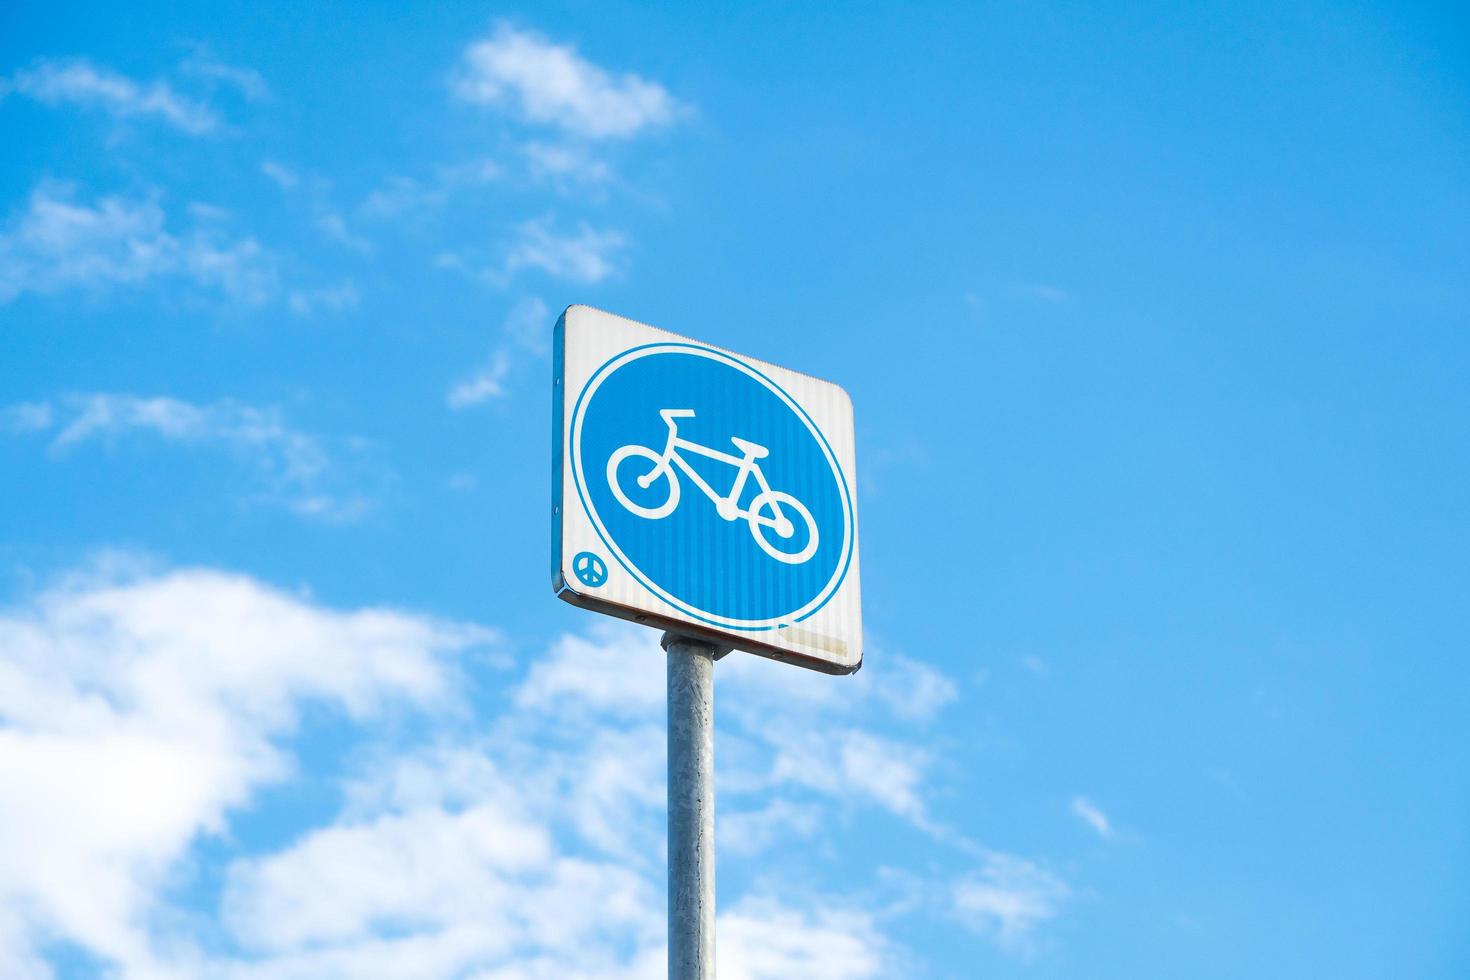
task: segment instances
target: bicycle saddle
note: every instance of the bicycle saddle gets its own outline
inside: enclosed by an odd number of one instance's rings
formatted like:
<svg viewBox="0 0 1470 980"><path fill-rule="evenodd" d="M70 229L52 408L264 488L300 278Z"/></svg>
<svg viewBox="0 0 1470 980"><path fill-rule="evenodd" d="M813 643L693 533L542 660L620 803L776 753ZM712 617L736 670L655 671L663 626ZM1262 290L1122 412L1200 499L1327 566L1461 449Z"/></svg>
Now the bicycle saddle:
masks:
<svg viewBox="0 0 1470 980"><path fill-rule="evenodd" d="M737 437L732 437L731 442L743 453L755 460L759 460L768 456L769 452L767 448Z"/></svg>

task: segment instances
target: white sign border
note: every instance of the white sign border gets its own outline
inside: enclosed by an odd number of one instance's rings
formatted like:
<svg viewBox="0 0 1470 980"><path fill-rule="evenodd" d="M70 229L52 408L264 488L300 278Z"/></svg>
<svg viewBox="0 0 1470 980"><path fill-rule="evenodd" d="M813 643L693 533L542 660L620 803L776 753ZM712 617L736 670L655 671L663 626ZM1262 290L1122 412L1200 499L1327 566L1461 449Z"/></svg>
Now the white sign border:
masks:
<svg viewBox="0 0 1470 980"><path fill-rule="evenodd" d="M566 349L567 319L576 309L655 332L670 343L682 342L697 348L711 350L743 363L748 359L734 352L585 304L571 304L561 314L556 323L552 354L552 514L551 583L556 596L569 604L629 621L709 641L726 649L738 649L769 659L832 675L849 675L860 670L864 662L860 600L853 596L851 612L859 624L836 657L769 642L762 638L779 632L739 632L713 624L705 625L598 594L581 591L564 564L567 533L566 492L570 467L566 458L570 442L567 426ZM851 507L847 562L850 570L829 600L829 605L849 589L860 595L857 575L859 536L854 485L844 480L843 493ZM851 415L851 399L841 387L825 380L847 403ZM779 368L786 373L819 380L789 368ZM661 604L667 602L650 590L649 595ZM850 444L845 453L851 462ZM767 363L750 357L762 367ZM836 451L824 438L828 450ZM800 626L788 631L799 634Z"/></svg>

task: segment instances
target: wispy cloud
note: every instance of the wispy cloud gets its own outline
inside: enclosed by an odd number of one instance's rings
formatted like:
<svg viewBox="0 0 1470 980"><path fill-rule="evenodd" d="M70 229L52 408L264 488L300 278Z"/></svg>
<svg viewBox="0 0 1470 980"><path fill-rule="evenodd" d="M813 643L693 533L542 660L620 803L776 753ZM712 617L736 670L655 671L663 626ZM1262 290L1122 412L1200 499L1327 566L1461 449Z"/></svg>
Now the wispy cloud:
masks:
<svg viewBox="0 0 1470 980"><path fill-rule="evenodd" d="M585 59L573 46L553 43L540 35L502 21L488 38L471 44L465 52L453 88L463 101L508 110L528 122L553 126L575 136L590 139L625 138L672 123L685 110L663 86L632 73L615 74Z"/></svg>
<svg viewBox="0 0 1470 980"><path fill-rule="evenodd" d="M957 882L952 892L953 910L964 923L979 933L992 938L1008 951L1023 954L1031 951L1036 931L1040 925L1057 915L1070 890L1062 880L1032 862L1011 855L990 854L981 868Z"/></svg>
<svg viewBox="0 0 1470 980"><path fill-rule="evenodd" d="M287 297L287 306L295 314L301 316L310 316L320 312L333 313L340 313L355 309L359 305L360 299L359 291L352 281L344 281L338 284L309 289L292 290Z"/></svg>
<svg viewBox="0 0 1470 980"><path fill-rule="evenodd" d="M332 181L319 175L301 172L276 160L266 159L260 163L260 173L278 187L293 204L306 206L313 215L312 224L324 237L344 247L363 255L371 255L375 249L369 239L353 230L348 220L332 200Z"/></svg>
<svg viewBox="0 0 1470 980"><path fill-rule="evenodd" d="M414 178L399 176L389 178L380 186L371 191L361 206L361 211L366 215L381 218L392 218L407 214L420 213L441 207L449 198L445 188L436 184L426 184Z"/></svg>
<svg viewBox="0 0 1470 980"><path fill-rule="evenodd" d="M198 950L150 931L189 849L203 836L224 833L232 814L248 806L263 788L288 778L296 765L286 740L308 707L367 723L395 709L453 709L457 657L496 638L488 630L378 609L341 612L304 601L245 577L203 568L153 573L130 560L73 576L19 607L0 610L0 778L6 787L0 837L0 974L10 977L46 977L43 948L60 936L130 976L223 976L199 960Z"/></svg>
<svg viewBox="0 0 1470 980"><path fill-rule="evenodd" d="M886 676L881 684L874 683L874 694L885 701L897 716L910 721L921 721L931 718L958 696L956 686L948 677L933 667L895 653L886 653Z"/></svg>
<svg viewBox="0 0 1470 980"><path fill-rule="evenodd" d="M898 975L876 916L869 912L837 906L826 908L804 909L774 898L758 897L742 900L719 918L719 975L737 980L851 980Z"/></svg>
<svg viewBox="0 0 1470 980"><path fill-rule="evenodd" d="M930 759L929 752L915 746L898 742L855 728L845 728L831 732L828 739L783 741L777 749L772 774L777 781L836 795L849 795L871 801L927 830L930 824L920 790Z"/></svg>
<svg viewBox="0 0 1470 980"><path fill-rule="evenodd" d="M381 219L418 218L441 209L456 195L496 181L503 175L501 165L492 159L484 158L441 167L423 179L399 175L390 177L369 193L358 209L363 216Z"/></svg>
<svg viewBox="0 0 1470 980"><path fill-rule="evenodd" d="M502 327L502 342L485 364L469 377L455 384L447 395L448 404L454 409L466 408L506 394L506 383L516 359L528 355L544 355L548 348L550 309L539 297L526 297L517 302L506 318Z"/></svg>
<svg viewBox="0 0 1470 980"><path fill-rule="evenodd" d="M106 67L79 58L67 60L40 60L0 82L0 94L9 91L51 106L70 105L100 110L118 119L151 118L191 134L207 134L219 128L221 120L209 105L181 94L165 81L140 82Z"/></svg>
<svg viewBox="0 0 1470 980"><path fill-rule="evenodd" d="M511 362L508 352L502 349L492 354L490 360L469 377L455 384L448 393L447 402L451 408L461 409L473 406L506 394L505 383L510 372Z"/></svg>
<svg viewBox="0 0 1470 980"><path fill-rule="evenodd" d="M50 293L72 288L96 291L166 279L182 281L246 305L259 305L277 293L275 257L251 237L225 238L213 220L203 220L185 232L169 230L166 215L157 198L102 197L90 203L78 200L72 186L47 181L36 187L24 209L11 217L0 237L0 304L11 301L23 292Z"/></svg>
<svg viewBox="0 0 1470 980"><path fill-rule="evenodd" d="M247 100L256 101L266 99L269 94L269 88L263 76L255 70L227 63L216 56L207 45L195 45L194 52L179 65L180 73L203 81L212 86L224 86L236 91Z"/></svg>
<svg viewBox="0 0 1470 980"><path fill-rule="evenodd" d="M268 159L262 162L260 167L262 174L283 190L292 190L299 184L300 178L296 171L276 161Z"/></svg>
<svg viewBox="0 0 1470 980"><path fill-rule="evenodd" d="M250 475L250 498L283 505L301 516L331 521L351 520L363 514L369 505L361 492L340 492L332 488L344 478L341 467L318 438L288 426L277 408L260 408L230 400L201 405L169 397L143 397L129 394L97 393L70 395L55 401L25 403L6 408L6 417L25 422L10 428L34 433L49 432L52 452L60 456L92 441L115 444L122 439L142 436L182 445L223 450L243 461Z"/></svg>
<svg viewBox="0 0 1470 980"><path fill-rule="evenodd" d="M204 975L254 980L335 975L377 980L476 975L652 979L664 969L662 864L646 850L661 832L662 733L658 725L587 716L563 739L565 698L514 697L508 713L473 725L492 734L374 757L344 786L342 811L273 850L240 856L225 868L214 931L239 953L207 952L183 930L202 924L198 909L183 917L170 903L170 885L205 836L223 837L264 788L288 778L295 764L290 733L309 709L371 724L390 712L432 708L441 720L466 714L458 665L468 653L498 642L491 629L379 609L338 611L242 577L206 569L154 572L126 563L69 579L18 608L0 611L0 648L7 650L0 693L0 771L15 794L0 841L0 933L9 937L0 959L11 975L40 975L44 946L61 937L127 976ZM721 973L740 980L864 980L890 974L887 944L873 915L805 888L800 901L752 892L732 902L719 921ZM629 649L658 664L658 648L645 633ZM588 668L609 680L615 672L592 662Z"/></svg>
<svg viewBox="0 0 1470 980"><path fill-rule="evenodd" d="M447 249L433 259L437 267L457 271L497 287L505 287L520 274L532 270L553 278L583 284L594 284L623 273L622 255L627 245L626 237L617 230L595 228L583 221L572 230L559 230L550 215L519 222L499 249L499 258L487 257L483 249Z"/></svg>
<svg viewBox="0 0 1470 980"><path fill-rule="evenodd" d="M797 803L787 799L777 799L762 808L721 813L717 826L719 846L736 854L753 855L770 849L783 840L809 838L820 829L824 815L823 809L815 804Z"/></svg>
<svg viewBox="0 0 1470 980"><path fill-rule="evenodd" d="M744 655L720 662L722 690L729 692L724 711L730 731L721 737L733 740L748 757L763 760L757 768L734 779L736 795L758 792L766 805L784 797L776 790L788 789L794 802L810 794L879 806L928 833L935 830L927 812L923 788L931 758L930 750L911 740L883 736L864 724L864 719L913 720L904 699L890 701L885 690L891 686L910 686L909 675L921 667L902 658L865 671L836 691L832 685L814 685L802 672ZM638 659L647 655L635 632L611 631L596 662L582 641L570 638L534 666L519 695L525 705L571 712L588 708L618 716L656 718L663 705L662 678L636 669ZM800 732L818 724L826 737L804 737L780 718L801 718Z"/></svg>
<svg viewBox="0 0 1470 980"><path fill-rule="evenodd" d="M351 785L340 817L272 856L238 862L230 871L226 891L227 922L249 947L288 975L384 977L473 974L474 968L535 977L661 977L664 908L660 894L663 791L662 656L649 632L612 627L590 638L564 637L524 676L499 718L479 720L480 738L372 762L363 778ZM762 980L800 976L859 979L887 975L887 947L874 918L805 888L802 902L747 893L720 917L722 975Z"/></svg>
<svg viewBox="0 0 1470 980"><path fill-rule="evenodd" d="M470 187L491 183L500 179L505 174L502 166L492 158L481 158L443 166L438 169L437 178L441 184L451 188Z"/></svg>
<svg viewBox="0 0 1470 980"><path fill-rule="evenodd" d="M592 155L586 147L578 144L529 141L520 149L527 162L532 176L561 186L578 185L603 185L612 179L613 171L606 162Z"/></svg>
<svg viewBox="0 0 1470 980"><path fill-rule="evenodd" d="M47 430L54 425L54 412L51 403L45 401L14 404L0 410L0 423L6 431L13 433L29 433Z"/></svg>
<svg viewBox="0 0 1470 980"><path fill-rule="evenodd" d="M502 325L502 333L509 348L533 355L544 355L549 351L553 323L549 306L539 297L531 296L519 300L513 307Z"/></svg>
<svg viewBox="0 0 1470 980"><path fill-rule="evenodd" d="M18 976L42 974L43 950L60 939L126 976L217 976L238 980L347 976L369 980L464 976L651 980L664 974L662 654L651 631L611 624L559 639L496 699L467 695L466 656L497 655L494 630L384 609L337 610L241 576L207 569L157 571L126 561L78 575L0 614L0 775L14 792L0 843L0 971ZM776 752L794 733L773 731L769 719L803 717L803 738L844 743L891 712L867 690L812 697L791 668L744 657L721 662L723 690L740 711L721 715L722 808L735 819L721 832L738 854L782 847L874 803L862 785L841 781L794 796L777 771ZM856 980L911 974L886 931L893 914L784 877L777 862L759 885L730 895L718 924L720 975L740 980ZM923 915L942 909L1008 949L1024 953L1066 896L1065 885L1033 863L991 852L972 873L921 880ZM264 788L288 778L296 764L293 730L316 716L345 718L333 738L362 736L344 769L311 777L336 781L341 802L334 815L306 817L265 849L244 847L234 832ZM211 860L221 897L183 909L174 905L185 870ZM371 744L364 734L405 711L423 719L421 739ZM191 427L167 410L149 409L149 424L173 431ZM225 865L197 848L208 837L231 857ZM904 755L903 735L893 735L886 753Z"/></svg>
<svg viewBox="0 0 1470 980"><path fill-rule="evenodd" d="M366 255L372 253L373 247L369 240L351 230L341 213L327 208L320 208L314 223L318 230L328 239L353 251Z"/></svg>
<svg viewBox="0 0 1470 980"><path fill-rule="evenodd" d="M1053 285L1038 283L1025 283L1018 286L1022 293L1032 298L1049 304L1058 305L1070 302L1072 297L1068 291Z"/></svg>
<svg viewBox="0 0 1470 980"><path fill-rule="evenodd" d="M470 492L476 489L478 485L478 478L471 472L460 472L451 476L446 482L447 489L460 493Z"/></svg>
<svg viewBox="0 0 1470 980"><path fill-rule="evenodd" d="M1071 813L1105 840L1112 839L1114 832L1112 824L1106 813L1094 803L1087 798L1079 795L1073 798L1070 805Z"/></svg>
<svg viewBox="0 0 1470 980"><path fill-rule="evenodd" d="M562 232L555 230L549 217L525 221L517 227L515 236L507 251L503 272L508 277L527 268L537 269L551 276L569 281L589 284L603 281L618 272L617 256L626 245L626 239L618 231L594 229L583 221L574 232Z"/></svg>

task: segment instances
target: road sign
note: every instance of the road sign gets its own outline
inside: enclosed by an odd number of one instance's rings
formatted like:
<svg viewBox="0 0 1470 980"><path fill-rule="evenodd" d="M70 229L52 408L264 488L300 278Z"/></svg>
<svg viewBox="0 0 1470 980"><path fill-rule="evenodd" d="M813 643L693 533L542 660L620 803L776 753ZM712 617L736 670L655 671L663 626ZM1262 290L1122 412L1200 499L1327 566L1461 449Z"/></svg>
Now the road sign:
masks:
<svg viewBox="0 0 1470 980"><path fill-rule="evenodd" d="M584 306L571 306L557 323L554 349L553 586L559 596L574 604L830 673L849 673L859 668L862 657L852 406L839 386Z"/></svg>

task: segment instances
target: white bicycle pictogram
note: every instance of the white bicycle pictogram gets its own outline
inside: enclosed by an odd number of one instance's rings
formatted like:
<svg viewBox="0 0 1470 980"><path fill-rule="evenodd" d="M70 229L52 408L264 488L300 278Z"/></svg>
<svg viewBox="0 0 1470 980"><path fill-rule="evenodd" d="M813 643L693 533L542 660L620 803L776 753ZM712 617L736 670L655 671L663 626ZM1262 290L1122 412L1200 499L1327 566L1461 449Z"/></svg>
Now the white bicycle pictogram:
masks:
<svg viewBox="0 0 1470 980"><path fill-rule="evenodd" d="M769 455L767 448L734 436L730 440L743 455L739 457L679 438L676 420L696 416L692 409L662 409L659 413L668 426L668 439L661 452L636 444L625 445L612 453L607 465L607 479L617 501L631 513L650 520L664 519L678 507L682 485L675 465L714 503L718 515L726 521L745 520L757 544L771 557L786 564L803 564L816 553L819 541L817 525L808 508L792 494L772 489L757 461ZM639 488L646 490L661 478L668 483L667 498L660 504L650 508L634 502L619 483L619 466L630 458L648 460L653 467L635 478ZM681 455L681 450L707 457L738 468L729 494L720 496ZM792 540L797 528L786 512L793 511L807 530L806 544L795 552L780 549L779 544ZM760 489L746 510L738 506L741 495L752 475Z"/></svg>

